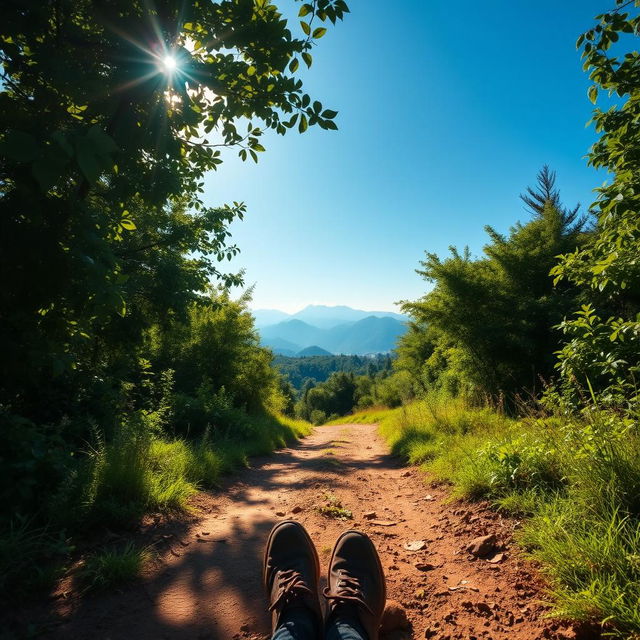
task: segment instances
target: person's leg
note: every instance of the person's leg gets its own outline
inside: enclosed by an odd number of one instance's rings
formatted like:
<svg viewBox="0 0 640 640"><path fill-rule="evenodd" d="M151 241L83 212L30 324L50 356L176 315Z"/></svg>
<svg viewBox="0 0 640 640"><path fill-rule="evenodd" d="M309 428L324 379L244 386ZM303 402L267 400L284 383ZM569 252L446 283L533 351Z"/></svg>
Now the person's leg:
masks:
<svg viewBox="0 0 640 640"><path fill-rule="evenodd" d="M379 628L386 601L386 586L381 564L375 547L368 536L360 532L352 530L342 534L336 543L330 562L328 576L328 585L324 592L328 605L325 639L330 640L377 640Z"/></svg>
<svg viewBox="0 0 640 640"><path fill-rule="evenodd" d="M308 640L318 637L318 622L315 616L310 610L305 607L298 607L285 612L281 618L272 636L272 640Z"/></svg>
<svg viewBox="0 0 640 640"><path fill-rule="evenodd" d="M368 636L361 623L355 606L351 607L345 606L342 611L337 611L326 620L325 640L369 640Z"/></svg>
<svg viewBox="0 0 640 640"><path fill-rule="evenodd" d="M284 521L276 525L271 531L265 551L263 573L263 582L269 602L269 610L272 615L272 640L320 640L322 627L322 615L318 595L319 563L317 553L309 536L301 524L294 521Z"/></svg>

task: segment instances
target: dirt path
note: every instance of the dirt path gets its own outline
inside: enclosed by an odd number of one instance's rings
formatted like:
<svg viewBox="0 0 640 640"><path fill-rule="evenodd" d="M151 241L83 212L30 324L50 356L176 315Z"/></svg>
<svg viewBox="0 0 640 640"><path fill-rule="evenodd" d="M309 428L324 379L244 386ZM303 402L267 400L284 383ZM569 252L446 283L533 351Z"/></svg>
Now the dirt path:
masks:
<svg viewBox="0 0 640 640"><path fill-rule="evenodd" d="M282 450L272 457L253 461L252 468L234 476L220 492L200 494L196 502L201 514L185 527L174 526L159 536L157 526L151 530L161 557L142 582L121 593L56 601L64 621L52 633L57 638L126 640L263 638L268 635L268 620L260 580L263 544L273 524L284 517L294 517L305 525L318 548L324 573L334 540L344 528L357 527L369 533L377 545L387 577L388 597L403 604L413 628L386 636L395 638L492 639L585 638L579 632L543 620L544 608L536 603L541 585L510 543L515 521L503 519L483 506L447 502L447 489L427 486L418 471L405 469L389 452L372 425L350 425L341 427L321 427L294 448ZM504 560L494 563L474 558L463 550L474 537L495 532L504 547ZM321 515L317 510L329 496L353 512L353 520L343 521ZM409 552L403 545L413 541L424 541L424 549ZM374 511L376 521L388 521L387 527L365 518L362 514Z"/></svg>

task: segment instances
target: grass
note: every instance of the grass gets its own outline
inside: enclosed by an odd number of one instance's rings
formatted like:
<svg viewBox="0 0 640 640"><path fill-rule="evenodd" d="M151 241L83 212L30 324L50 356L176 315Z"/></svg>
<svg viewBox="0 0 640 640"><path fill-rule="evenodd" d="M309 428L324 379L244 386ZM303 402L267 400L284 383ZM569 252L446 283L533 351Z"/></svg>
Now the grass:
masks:
<svg viewBox="0 0 640 640"><path fill-rule="evenodd" d="M200 489L218 485L223 475L246 465L250 456L267 454L309 433L312 425L277 414L250 416L238 412L238 421L231 433L219 434L207 433L197 441L167 437L138 422L124 423L108 444L100 442L77 461L49 506L50 526L36 529L29 522L18 521L0 536L0 564L4 567L0 579L0 593L20 599L50 587L65 570L77 542L91 528L131 528L146 512L178 513L189 509L189 498ZM131 548L118 551L108 550L87 561L85 584L105 589L136 573L142 559L141 551Z"/></svg>
<svg viewBox="0 0 640 640"><path fill-rule="evenodd" d="M517 539L530 556L539 562L549 581L550 597L555 615L576 620L601 623L613 638L640 638L640 438L636 424L617 416L595 410L579 419L562 417L512 419L493 410L469 407L461 400L432 395L393 412L376 411L380 432L395 453L403 456L409 463L421 465L434 479L451 483L454 495L469 499L490 499L497 508L527 517Z"/></svg>
<svg viewBox="0 0 640 640"><path fill-rule="evenodd" d="M383 407L372 407L349 415L340 417L328 423L330 425L357 424L373 424L378 423L390 415L400 410L398 409L390 409Z"/></svg>
<svg viewBox="0 0 640 640"><path fill-rule="evenodd" d="M137 548L130 542L121 549L110 549L95 553L87 558L78 573L78 577L81 584L86 590L107 590L116 588L132 581L139 576L145 562L149 559L150 555L146 549Z"/></svg>

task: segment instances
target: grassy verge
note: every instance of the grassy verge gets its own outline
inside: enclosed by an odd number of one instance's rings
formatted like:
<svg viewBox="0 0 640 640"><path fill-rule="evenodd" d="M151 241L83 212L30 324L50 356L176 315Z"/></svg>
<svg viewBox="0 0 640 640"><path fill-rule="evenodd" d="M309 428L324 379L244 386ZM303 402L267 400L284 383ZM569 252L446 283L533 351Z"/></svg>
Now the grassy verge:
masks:
<svg viewBox="0 0 640 640"><path fill-rule="evenodd" d="M369 424L378 423L401 410L402 409L389 409L385 407L372 407L355 413L340 417L328 423L329 425L352 424Z"/></svg>
<svg viewBox="0 0 640 640"><path fill-rule="evenodd" d="M233 431L206 433L198 439L171 438L138 421L124 424L107 445L99 443L80 458L69 471L67 479L48 507L48 526L36 528L28 521L18 522L0 537L0 592L18 599L51 585L64 571L77 543L91 528L124 528L134 526L146 512L178 512L188 509L188 500L198 489L216 486L223 475L247 464L249 456L267 454L310 432L312 425L276 414L252 416L239 412ZM82 587L106 588L130 579L137 574L144 561L144 551L128 546L118 550L106 550L88 558L79 576Z"/></svg>
<svg viewBox="0 0 640 640"><path fill-rule="evenodd" d="M498 508L528 516L518 541L541 565L549 580L551 597L556 615L582 621L596 621L604 624L611 635L618 638L640 638L640 441L636 424L597 410L579 419L555 418L513 420L492 410L470 408L462 401L432 396L398 410L376 413L381 433L393 450L414 464L420 464L437 479L452 483L455 495L471 499L486 498L492 500ZM363 413L356 421L367 421Z"/></svg>

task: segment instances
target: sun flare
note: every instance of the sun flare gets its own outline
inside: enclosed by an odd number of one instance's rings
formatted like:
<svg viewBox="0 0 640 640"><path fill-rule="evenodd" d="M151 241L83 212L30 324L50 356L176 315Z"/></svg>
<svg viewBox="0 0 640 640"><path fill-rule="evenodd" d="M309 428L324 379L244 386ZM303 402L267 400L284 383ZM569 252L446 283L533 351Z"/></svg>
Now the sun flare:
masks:
<svg viewBox="0 0 640 640"><path fill-rule="evenodd" d="M177 70L178 65L175 57L171 55L166 55L162 61L163 68L165 73L170 74Z"/></svg>

